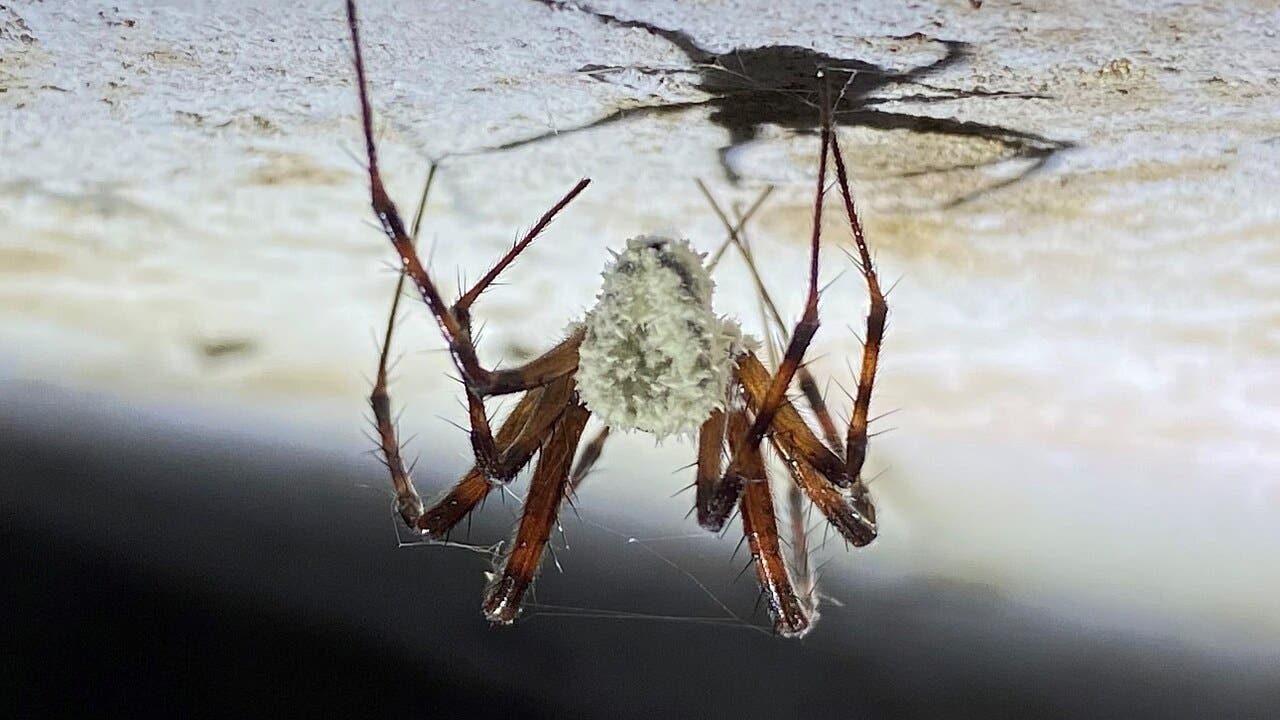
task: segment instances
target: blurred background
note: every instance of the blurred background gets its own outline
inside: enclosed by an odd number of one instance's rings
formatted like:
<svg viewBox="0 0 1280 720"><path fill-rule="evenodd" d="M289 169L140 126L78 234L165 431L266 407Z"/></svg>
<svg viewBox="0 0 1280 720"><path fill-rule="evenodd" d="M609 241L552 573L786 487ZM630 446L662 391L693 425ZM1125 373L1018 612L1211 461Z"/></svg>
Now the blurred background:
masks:
<svg viewBox="0 0 1280 720"><path fill-rule="evenodd" d="M421 235L446 296L479 274L581 176L594 182L476 307L485 362L521 362L553 344L592 303L607 254L637 233L676 232L710 253L725 237L694 179L732 208L775 188L748 228L770 290L788 319L800 312L817 150L813 112L794 93L818 63L853 76L838 130L883 279L896 284L873 414L887 412L869 459L882 536L865 550L820 545L822 619L802 642L773 639L733 526L723 538L701 533L688 512L692 444L617 433L564 523L521 623L490 630L478 611L485 573L518 514L523 481L484 508L456 547L422 546L396 531L386 473L370 455L366 399L395 278L390 248L370 220L344 11L339 2L22 2L0 4L0 475L6 627L5 704L17 716L133 714L158 705L189 714L292 712L491 716L1259 717L1280 711L1280 338L1280 98L1279 12L1272 3L983 3L545 2L360 2L385 177L402 208L413 207L431 161L440 163ZM469 466L465 412L435 325L419 303L406 303L391 391L424 496L439 494ZM865 289L843 255L848 229L834 204L825 219L823 320L810 365L843 415L865 309ZM766 337L750 275L732 252L717 270L716 308Z"/></svg>

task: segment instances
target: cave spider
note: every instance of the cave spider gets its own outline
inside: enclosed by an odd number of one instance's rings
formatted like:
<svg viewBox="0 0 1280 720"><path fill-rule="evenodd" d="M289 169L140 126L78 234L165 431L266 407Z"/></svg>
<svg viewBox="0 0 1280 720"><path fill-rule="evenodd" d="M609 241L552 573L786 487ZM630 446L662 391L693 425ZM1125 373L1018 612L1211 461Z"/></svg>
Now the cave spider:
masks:
<svg viewBox="0 0 1280 720"><path fill-rule="evenodd" d="M423 504L404 465L387 394L387 360L396 309L394 303L371 399L380 447L395 490L397 512L408 526L428 538L442 538L493 490L509 482L538 455L516 533L484 593L482 611L492 623L509 624L518 617L523 597L534 579L563 499L599 456L609 428L647 431L659 436L697 433L696 508L699 525L719 532L736 506L776 632L789 638L806 634L815 618L812 599L797 591L785 559L761 444L767 440L781 458L795 484L848 543L862 547L877 537L875 510L861 474L866 453L868 410L888 310L852 199L824 85L821 95L821 149L814 206L806 304L775 372L769 372L735 322L715 316L711 307L712 282L706 266L685 240L647 236L633 237L605 270L598 302L556 347L519 367L494 371L480 365L472 338L470 308L478 297L589 183L583 179L556 204L473 286L448 306L423 267L397 208L386 193L378 169L371 111L354 0L347 0L348 22L352 37L373 210L402 262L401 278L413 283L440 327L465 390L475 464L446 495L429 508ZM854 260L869 287L870 302L860 376L850 423L842 439L802 361L818 326L818 260L828 157L832 159L856 248ZM495 434L483 403L490 396L524 393ZM801 390L821 423L822 439L810 428L786 394L799 372ZM607 426L573 463L588 418L595 413Z"/></svg>

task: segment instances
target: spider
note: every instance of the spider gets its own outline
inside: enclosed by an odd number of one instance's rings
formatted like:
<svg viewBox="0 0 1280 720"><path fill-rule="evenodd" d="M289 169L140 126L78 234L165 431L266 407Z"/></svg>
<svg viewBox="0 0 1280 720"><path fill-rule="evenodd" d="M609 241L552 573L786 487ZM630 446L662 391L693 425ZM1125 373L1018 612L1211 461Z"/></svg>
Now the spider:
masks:
<svg viewBox="0 0 1280 720"><path fill-rule="evenodd" d="M761 448L765 440L781 458L795 484L849 544L865 546L877 537L875 509L861 474L867 447L868 412L888 310L853 201L823 82L819 160L805 306L775 371L768 370L735 322L716 316L711 306L713 283L702 258L686 240L652 236L632 237L605 270L597 303L557 346L517 368L494 370L480 365L472 335L471 308L475 301L537 236L589 183L584 178L557 202L477 283L447 305L419 258L411 237L379 174L372 115L354 0L347 1L373 210L403 265L399 282L411 281L439 325L465 390L475 464L450 491L429 508L420 500L401 455L387 391L387 360L400 288L396 292L370 400L384 462L389 470L400 519L423 537L441 539L491 492L509 482L538 455L516 532L483 594L482 613L494 624L512 624L536 575L562 501L600 455L609 429L647 431L657 436L696 435L695 508L700 526L720 532L736 507L776 633L790 638L805 635L817 617L811 599L798 591L783 554L773 496ZM802 359L818 327L820 224L829 158L834 160L836 178L856 247L854 260L869 288L870 303L859 382L848 428L841 438ZM487 397L523 393L495 433L483 404ZM808 425L786 393L795 377L820 422L822 438ZM589 417L594 414L606 425L573 463Z"/></svg>

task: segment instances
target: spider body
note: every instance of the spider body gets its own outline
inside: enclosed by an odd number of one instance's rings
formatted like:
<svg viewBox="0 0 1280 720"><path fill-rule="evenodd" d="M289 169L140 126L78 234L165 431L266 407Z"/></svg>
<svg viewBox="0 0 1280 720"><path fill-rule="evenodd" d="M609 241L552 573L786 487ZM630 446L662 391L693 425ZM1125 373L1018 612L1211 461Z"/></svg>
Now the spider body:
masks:
<svg viewBox="0 0 1280 720"><path fill-rule="evenodd" d="M604 271L598 301L583 321L585 332L579 352L577 390L589 410L614 429L647 431L661 439L670 435L691 434L716 410L724 410L731 383L733 362L744 344L738 323L716 316L712 308L713 283L700 255L694 252L687 241L650 236L632 238Z"/></svg>
<svg viewBox="0 0 1280 720"><path fill-rule="evenodd" d="M888 310L852 199L824 85L822 91L821 136L805 307L774 370L768 370L735 322L716 316L711 304L714 285L701 257L683 240L649 236L633 237L605 270L597 303L557 346L519 367L497 370L481 366L472 337L470 306L589 182L583 179L546 213L496 265L452 304L446 304L419 258L408 231L379 174L371 110L354 1L347 0L348 20L352 38L373 210L402 265L370 402L384 459L396 494L396 508L406 525L427 538L443 538L495 489L513 480L525 466L535 463L519 524L484 592L482 611L493 624L513 623L536 575L560 507L599 456L610 428L647 431L658 437L696 434L695 508L699 525L718 532L736 508L776 632L794 638L809 632L816 617L816 598L806 577L798 588L784 553L762 446L766 441L778 453L792 481L793 512L805 497L849 543L862 547L878 535L874 507L861 476L866 451L869 404ZM421 501L402 459L387 389L388 356L401 287L408 278L438 323L460 377L467 401L474 466L441 498L428 507ZM852 256L868 286L870 303L860 375L847 432L841 437L814 380L803 366L804 355L818 327L818 271L821 219L829 157L833 160L856 251ZM518 393L518 402L494 432L485 399ZM816 433L787 395L794 379L820 426ZM606 424L574 462L585 427L593 414ZM730 226L730 236L755 272L750 254ZM807 555L798 550L791 565L807 568ZM793 546L803 544L804 531L793 533ZM785 333L781 319L774 309L775 324Z"/></svg>

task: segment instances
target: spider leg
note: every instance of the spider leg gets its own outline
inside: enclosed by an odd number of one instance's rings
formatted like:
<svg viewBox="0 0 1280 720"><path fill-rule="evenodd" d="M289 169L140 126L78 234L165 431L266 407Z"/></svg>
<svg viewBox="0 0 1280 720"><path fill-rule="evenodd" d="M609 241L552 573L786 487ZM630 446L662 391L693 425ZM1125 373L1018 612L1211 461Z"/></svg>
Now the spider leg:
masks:
<svg viewBox="0 0 1280 720"><path fill-rule="evenodd" d="M821 231L821 217L826 181L827 156L832 134L831 129L830 108L825 81L821 86L823 98L822 110L821 151L813 212L813 228L811 240L808 293L803 313L791 334L791 338L781 363L769 383L767 391L756 412L756 416L746 442L757 447L773 423L774 418L785 401L787 390L819 325L818 310L818 267Z"/></svg>
<svg viewBox="0 0 1280 720"><path fill-rule="evenodd" d="M868 416L878 359L884 335L888 309L857 213L849 186L845 164L838 143L838 139L833 135L831 148L835 163L837 181L849 221L858 255L858 265L867 283L870 301L870 309L867 317L862 361L852 415L846 438L846 457L849 475L861 486L860 474L866 457Z"/></svg>
<svg viewBox="0 0 1280 720"><path fill-rule="evenodd" d="M874 508L864 492L850 497L829 482L806 461L799 448L807 444L812 447L817 442L801 432L800 442L786 432L786 427L798 428L799 414L792 418L793 409L783 407L775 418L771 442L787 466L795 482L793 487L804 493L847 540L856 546L864 546L876 537ZM766 309L776 327L785 336L787 330L758 270L753 254L739 226L734 227L705 186L699 186L728 231L731 243L737 247L750 271ZM815 380L807 368L800 366L795 374L801 389L818 419L827 447L842 451L845 444L838 431ZM760 391L767 385L768 373L748 358L738 372L749 380L744 384L751 408L757 411L764 398ZM792 548L797 561L804 556L800 548Z"/></svg>
<svg viewBox="0 0 1280 720"><path fill-rule="evenodd" d="M744 410L738 409L723 413L717 410L702 427L699 434L696 480L697 494L696 504L698 524L705 529L714 532L721 530L739 499L743 489L744 479L740 473L731 471L722 474L722 454L726 437L730 444L730 457L736 457L740 449L739 443L745 437L750 424L749 418Z"/></svg>
<svg viewBox="0 0 1280 720"><path fill-rule="evenodd" d="M783 555L771 490L758 444L741 443L741 454L734 459L747 479L740 503L744 536L748 541L760 585L765 595L768 607L777 633L785 637L801 637L810 629L812 622L810 611L805 602L796 592Z"/></svg>
<svg viewBox="0 0 1280 720"><path fill-rule="evenodd" d="M347 0L348 24L352 39L361 110L362 128L367 152L371 203L385 234L399 254L404 272L413 283L435 318L465 385L471 425L471 441L478 465L489 477L498 460L498 453L484 406L485 396L520 391L539 384L543 377L532 378L508 371L496 373L481 366L471 336L468 305L523 250L563 207L585 188L588 181L581 181L536 224L526 236L487 273L479 284L461 298L461 306L450 307L446 304L421 262L395 204L387 194L379 172L371 109L354 0ZM570 342L567 348L564 342L552 356L559 362L555 366L570 372L576 367L576 345Z"/></svg>
<svg viewBox="0 0 1280 720"><path fill-rule="evenodd" d="M840 448L840 437L832 415L821 390L812 374L807 368L802 366L797 373L797 381L802 394L818 421L823 433L823 437L830 447Z"/></svg>
<svg viewBox="0 0 1280 720"><path fill-rule="evenodd" d="M374 415L376 428L379 436L379 444L383 459L389 471L396 496L396 509L406 524L413 527L423 512L422 501L415 488L400 451L400 445L391 411L386 376L387 355L386 348L389 344L394 317L393 313L382 352L376 382L369 399Z"/></svg>
<svg viewBox="0 0 1280 720"><path fill-rule="evenodd" d="M731 223L728 217L704 183L699 180L697 184L729 235L725 247L732 245L737 248L744 259L763 304L779 333L785 338L788 331L779 311L764 283L745 235L744 227L760 201L738 217L736 223ZM844 445L821 391L811 372L802 364L796 371L796 378L802 392L818 420L823 432L824 440L831 449L840 449Z"/></svg>
<svg viewBox="0 0 1280 720"><path fill-rule="evenodd" d="M831 483L802 458L795 455L775 435L770 441L787 467L796 485L820 511L831 525L850 543L857 547L865 546L876 538L877 532L874 507L866 493L847 493Z"/></svg>
<svg viewBox="0 0 1280 720"><path fill-rule="evenodd" d="M801 458L832 482L841 487L847 487L853 484L844 460L824 444L808 425L791 402L783 397L776 409L772 422L772 436L778 444L786 449L789 456ZM737 368L739 381L749 408L758 414L767 400L767 392L770 387L770 374L758 357L751 351L738 357Z"/></svg>
<svg viewBox="0 0 1280 720"><path fill-rule="evenodd" d="M556 423L552 431L542 445L541 452L524 505L518 529L502 568L486 590L482 607L485 615L492 623L505 624L513 622L519 613L522 598L534 579L557 516L559 507L568 488L570 468L582 433L590 414L583 405L574 401Z"/></svg>
<svg viewBox="0 0 1280 720"><path fill-rule="evenodd" d="M776 186L770 185L766 186L746 210L738 215L736 224L728 226L727 221L719 207L710 196L703 183L699 179L697 183L712 203L713 210L719 215L729 231L728 236L712 255L706 266L709 273L713 271L730 245L734 244L734 237L741 232L747 223L755 214L774 190Z"/></svg>
<svg viewBox="0 0 1280 720"><path fill-rule="evenodd" d="M398 314L398 308L402 295L405 276L403 270L398 277L380 354L375 383L369 399L374 416L384 462L389 471L396 496L397 512L411 528L422 514L423 506L402 457L394 420L391 414L387 376L392 337ZM413 225L412 236L415 240L438 166L432 162L419 202Z"/></svg>
<svg viewBox="0 0 1280 720"><path fill-rule="evenodd" d="M421 515L410 525L428 538L444 539L451 530L486 498L493 486L475 467L465 474L463 478L431 507L421 513Z"/></svg>
<svg viewBox="0 0 1280 720"><path fill-rule="evenodd" d="M803 599L811 614L816 613L818 601L816 593L816 575L811 568L808 537L806 525L806 505L805 496L795 482L788 484L786 492L789 526L788 531L793 579L797 592Z"/></svg>
<svg viewBox="0 0 1280 720"><path fill-rule="evenodd" d="M491 383L485 395L497 395L515 393L546 384L556 379L572 375L577 369L579 358L578 351L585 334L585 328L580 328L542 355L520 366L490 372Z"/></svg>
<svg viewBox="0 0 1280 720"><path fill-rule="evenodd" d="M533 389L525 393L499 429L495 441L501 452L496 468L501 480L494 480L484 474L478 466L473 466L453 488L428 509L411 525L427 536L441 538L483 501L493 488L513 478L530 460L537 449L551 432L554 424L566 409L573 390L571 378L561 378L544 387Z"/></svg>
<svg viewBox="0 0 1280 720"><path fill-rule="evenodd" d="M717 519L713 518L711 504L714 493L721 478L723 455L727 418L725 413L717 408L702 425L698 434L697 457L695 476L697 520L700 526L714 532L721 530L727 512Z"/></svg>
<svg viewBox="0 0 1280 720"><path fill-rule="evenodd" d="M542 215L539 219L511 249L501 257L489 271L456 301L452 309L455 315L463 316L467 314L471 305L492 283L532 242L571 201L589 184L589 180L583 179L553 206Z"/></svg>
<svg viewBox="0 0 1280 720"><path fill-rule="evenodd" d="M576 492L601 456L606 441L610 433L610 427L606 425L587 443L574 466L570 476L570 492Z"/></svg>

